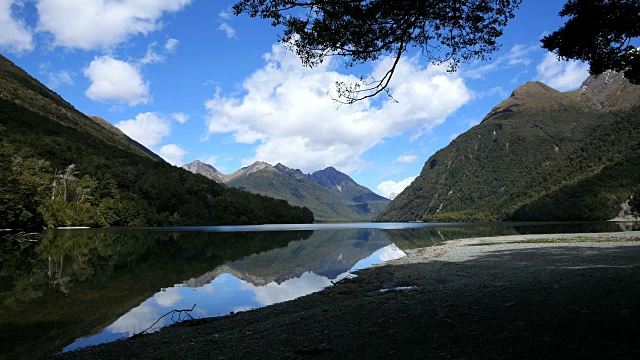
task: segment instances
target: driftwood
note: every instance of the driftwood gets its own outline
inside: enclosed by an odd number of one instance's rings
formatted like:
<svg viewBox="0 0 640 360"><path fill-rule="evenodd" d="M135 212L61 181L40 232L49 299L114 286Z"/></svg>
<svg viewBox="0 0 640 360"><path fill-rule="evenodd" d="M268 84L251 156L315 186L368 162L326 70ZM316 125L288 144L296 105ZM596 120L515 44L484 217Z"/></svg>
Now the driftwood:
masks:
<svg viewBox="0 0 640 360"><path fill-rule="evenodd" d="M43 237L41 233L34 232L30 233L27 233L23 231L14 234L6 235L4 238L22 243L25 242L36 242L40 241Z"/></svg>
<svg viewBox="0 0 640 360"><path fill-rule="evenodd" d="M141 332L134 335L135 336L145 334L155 326L159 322L164 318L170 315L173 322L177 322L182 321L188 319L186 317L192 320L195 319L188 313L195 309L196 304L195 303L191 309L183 309L181 310L175 309L165 314L160 317L150 326L146 329ZM183 320L183 314L186 316Z"/></svg>

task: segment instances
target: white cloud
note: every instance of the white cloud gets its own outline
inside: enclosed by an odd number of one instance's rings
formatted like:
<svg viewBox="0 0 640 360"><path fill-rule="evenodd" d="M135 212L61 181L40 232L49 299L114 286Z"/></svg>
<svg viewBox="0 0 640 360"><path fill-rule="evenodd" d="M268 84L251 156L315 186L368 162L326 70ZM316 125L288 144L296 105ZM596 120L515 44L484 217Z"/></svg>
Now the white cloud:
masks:
<svg viewBox="0 0 640 360"><path fill-rule="evenodd" d="M484 64L476 67L472 65L470 68L466 69L462 72L462 76L466 78L477 79L485 78L483 77L491 72L506 68L520 65L526 67L532 63L531 55L535 52L540 50L538 43L526 45L524 44L516 44L510 49L508 53L498 57L495 61L487 63L483 62L478 62L474 64Z"/></svg>
<svg viewBox="0 0 640 360"><path fill-rule="evenodd" d="M172 144L168 144L163 146L159 149L158 153L162 158L168 162L173 165L180 166L184 164L183 158L187 153L187 151L183 149L180 145Z"/></svg>
<svg viewBox="0 0 640 360"><path fill-rule="evenodd" d="M179 43L179 41L178 40L173 38L169 38L165 44L165 46L164 47L167 52L171 53L175 52Z"/></svg>
<svg viewBox="0 0 640 360"><path fill-rule="evenodd" d="M23 53L33 50L34 46L32 33L23 20L16 19L12 15L12 6L19 6L21 2L14 0L0 0L0 30L0 49L5 49L11 52L18 53Z"/></svg>
<svg viewBox="0 0 640 360"><path fill-rule="evenodd" d="M159 317L156 308L147 300L140 305L132 309L114 322L113 324L106 328L106 330L115 333L125 333L130 336L143 331L155 322ZM166 318L162 318L154 328L154 329L158 329L166 324Z"/></svg>
<svg viewBox="0 0 640 360"><path fill-rule="evenodd" d="M65 70L61 70L56 72L51 70L51 64L47 63L39 65L39 73L48 76L47 85L49 88L54 89L62 85L74 85L73 77L74 75Z"/></svg>
<svg viewBox="0 0 640 360"><path fill-rule="evenodd" d="M166 308L175 307L183 298L179 291L178 287L171 287L163 290L157 293L152 297L158 305Z"/></svg>
<svg viewBox="0 0 640 360"><path fill-rule="evenodd" d="M157 44L155 41L148 46L147 51L144 57L138 61L142 64L148 64L159 63L164 62L165 58L163 55L157 53L154 48Z"/></svg>
<svg viewBox="0 0 640 360"><path fill-rule="evenodd" d="M394 162L407 163L411 163L417 160L418 158L418 156L414 154L410 154L406 155L402 155L395 159Z"/></svg>
<svg viewBox="0 0 640 360"><path fill-rule="evenodd" d="M236 33L235 31L228 23L224 22L218 27L218 30L224 32L227 38L232 39L232 38L236 38Z"/></svg>
<svg viewBox="0 0 640 360"><path fill-rule="evenodd" d="M49 79L48 84L51 88L55 88L54 89L63 84L68 85L73 85L74 82L70 73L66 71L63 70L58 72L49 74Z"/></svg>
<svg viewBox="0 0 640 360"><path fill-rule="evenodd" d="M170 124L170 120L164 118L155 113L149 112L138 114L134 119L124 120L117 123L116 126L122 130L126 134L130 137L148 148L152 148L161 143L162 139L170 134L171 129Z"/></svg>
<svg viewBox="0 0 640 360"><path fill-rule="evenodd" d="M416 179L416 175L397 182L391 180L380 183L376 188L378 193L385 197L389 198L393 197L392 194L399 194Z"/></svg>
<svg viewBox="0 0 640 360"><path fill-rule="evenodd" d="M221 11L219 14L220 18L224 19L228 19L227 20L231 18L231 10L229 9L228 9Z"/></svg>
<svg viewBox="0 0 640 360"><path fill-rule="evenodd" d="M216 162L217 162L219 157L215 155L211 155L209 156L203 160L201 160L205 163L215 167Z"/></svg>
<svg viewBox="0 0 640 360"><path fill-rule="evenodd" d="M84 69L84 75L91 80L91 86L85 91L85 95L92 100L101 101L114 101L122 103L126 103L132 106L142 103L145 104L149 102L149 83L144 80L138 68L132 64L107 56L95 57L88 67Z"/></svg>
<svg viewBox="0 0 640 360"><path fill-rule="evenodd" d="M539 80L559 91L566 91L578 88L589 75L587 64L573 60L570 61L558 60L555 54L548 52L542 61L537 67L538 76Z"/></svg>
<svg viewBox="0 0 640 360"><path fill-rule="evenodd" d="M382 261L386 262L397 259L407 256L406 253L399 248L395 244L391 244L384 247L376 251L376 253Z"/></svg>
<svg viewBox="0 0 640 360"><path fill-rule="evenodd" d="M318 275L312 272L305 272L299 277L289 279L281 283L272 282L262 286L257 287L249 283L243 283L243 289L252 290L255 294L255 301L264 306L291 300L319 290L330 285L330 280L323 276Z"/></svg>
<svg viewBox="0 0 640 360"><path fill-rule="evenodd" d="M163 24L161 20L164 14L179 11L189 4L192 0L121 0L117 1L103 0L38 0L36 4L39 16L38 31L51 33L54 38L54 46L59 46L89 50L97 48L111 48L126 40L131 36L140 35L146 35L161 28Z"/></svg>
<svg viewBox="0 0 640 360"><path fill-rule="evenodd" d="M181 124L183 124L187 122L189 120L190 116L181 112L177 112L177 113L170 114L172 118Z"/></svg>
<svg viewBox="0 0 640 360"><path fill-rule="evenodd" d="M394 98L400 102L395 103L386 99L379 101L364 100L349 106L342 106L336 109L336 104L327 94L335 90L335 81L354 82L358 80L355 76L341 74L333 70L334 64L330 61L312 69L301 66L299 58L281 45L273 45L271 53L265 55L266 65L249 76L242 85L246 95L225 97L218 93L204 105L211 112L207 121L209 133L231 133L235 141L240 143L257 144L253 158L242 159L245 165L259 159L274 164L279 162L309 172L331 166L335 166L348 173L364 166L361 155L387 137L400 135L409 130L429 129L439 124L471 98L469 91L459 76L447 73L445 67L432 66L425 68L419 65L416 58L401 60L396 70L392 83ZM390 59L376 64L372 74L377 77L390 66Z"/></svg>

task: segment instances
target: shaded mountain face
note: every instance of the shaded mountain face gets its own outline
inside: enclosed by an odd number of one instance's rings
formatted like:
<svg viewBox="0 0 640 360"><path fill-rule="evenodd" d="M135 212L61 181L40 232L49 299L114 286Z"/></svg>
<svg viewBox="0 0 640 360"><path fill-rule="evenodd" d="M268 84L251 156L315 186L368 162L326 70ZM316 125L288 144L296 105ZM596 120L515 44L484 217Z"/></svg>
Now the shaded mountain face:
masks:
<svg viewBox="0 0 640 360"><path fill-rule="evenodd" d="M632 85L620 74L610 72L597 77L589 77L578 91L561 93L539 82L528 83L515 90L510 98L495 107L479 124L460 136L428 159L417 179L399 195L376 220L381 221L471 221L494 220L604 220L614 218L622 212L632 213L638 210L637 199L640 192L640 180L637 169L640 164L640 125L639 121L640 87Z"/></svg>
<svg viewBox="0 0 640 360"><path fill-rule="evenodd" d="M33 228L71 226L153 226L282 223L306 223L314 221L310 210L291 206L283 201L247 193L221 185L202 177L172 166L101 118L89 118L7 59L0 55L0 228Z"/></svg>
<svg viewBox="0 0 640 360"><path fill-rule="evenodd" d="M324 221L369 220L379 214L387 205L391 201L374 193L367 188L358 184L347 175L332 167L309 174L304 174L298 169L291 169L282 164L271 165L263 162L257 162L228 175L211 172L212 167L199 161L195 161L182 167L188 170L203 175L222 183L244 190L285 200L294 205L307 207L312 210L316 219Z"/></svg>

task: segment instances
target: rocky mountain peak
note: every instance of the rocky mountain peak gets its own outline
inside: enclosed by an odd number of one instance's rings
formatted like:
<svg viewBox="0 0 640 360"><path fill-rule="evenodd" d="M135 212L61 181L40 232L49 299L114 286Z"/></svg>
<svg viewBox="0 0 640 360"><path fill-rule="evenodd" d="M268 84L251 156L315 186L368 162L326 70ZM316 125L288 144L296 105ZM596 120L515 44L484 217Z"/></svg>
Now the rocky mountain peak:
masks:
<svg viewBox="0 0 640 360"><path fill-rule="evenodd" d="M620 72L608 71L598 76L589 76L578 90L568 93L570 97L587 106L602 111L615 111L626 110L640 105L640 86L631 84Z"/></svg>
<svg viewBox="0 0 640 360"><path fill-rule="evenodd" d="M225 183L225 175L212 166L203 162L199 160L196 160L192 162L184 165L181 167L193 173L202 175L219 183Z"/></svg>

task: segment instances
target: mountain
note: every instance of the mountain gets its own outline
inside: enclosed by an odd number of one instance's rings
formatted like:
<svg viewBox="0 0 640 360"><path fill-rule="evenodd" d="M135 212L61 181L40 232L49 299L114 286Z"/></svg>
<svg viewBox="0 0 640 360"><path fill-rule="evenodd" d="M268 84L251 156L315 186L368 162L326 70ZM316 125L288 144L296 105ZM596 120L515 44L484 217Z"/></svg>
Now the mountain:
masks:
<svg viewBox="0 0 640 360"><path fill-rule="evenodd" d="M224 183L225 175L212 166L208 164L202 162L198 160L194 161L194 162L184 165L183 168L195 174L200 174L206 177L219 183Z"/></svg>
<svg viewBox="0 0 640 360"><path fill-rule="evenodd" d="M314 218L308 209L290 206L285 202L232 189L168 164L155 154L130 138L101 118L89 118L7 59L0 55L0 228L32 228L70 226L147 226L288 223L311 222Z"/></svg>
<svg viewBox="0 0 640 360"><path fill-rule="evenodd" d="M509 98L495 107L479 124L460 136L429 158L417 179L399 195L376 220L381 221L470 221L493 220L604 220L640 212L640 86L631 85L620 73L608 72L600 76L588 78L579 90L561 93L540 82L530 82L516 89Z"/></svg>
<svg viewBox="0 0 640 360"><path fill-rule="evenodd" d="M374 193L367 188L357 183L348 176L332 167L326 169L314 172L308 176L310 180L324 187L330 191L358 213L376 215L382 212L390 202L388 199Z"/></svg>
<svg viewBox="0 0 640 360"><path fill-rule="evenodd" d="M311 174L305 174L297 169L292 169L280 164L273 166L264 162L256 162L231 174L227 175L218 172L211 166L197 161L182 166L187 170L239 189L288 201L292 205L305 206L312 210L316 219L324 221L369 220L379 214L390 201L374 193L367 188L358 184L347 175L331 167Z"/></svg>
<svg viewBox="0 0 640 360"><path fill-rule="evenodd" d="M115 134L127 143L142 151L144 153L153 159L158 161L165 162L162 158L145 147L143 145L132 139L123 132L118 128L110 123L106 120L100 117L96 116L90 116L88 117L98 124Z"/></svg>

